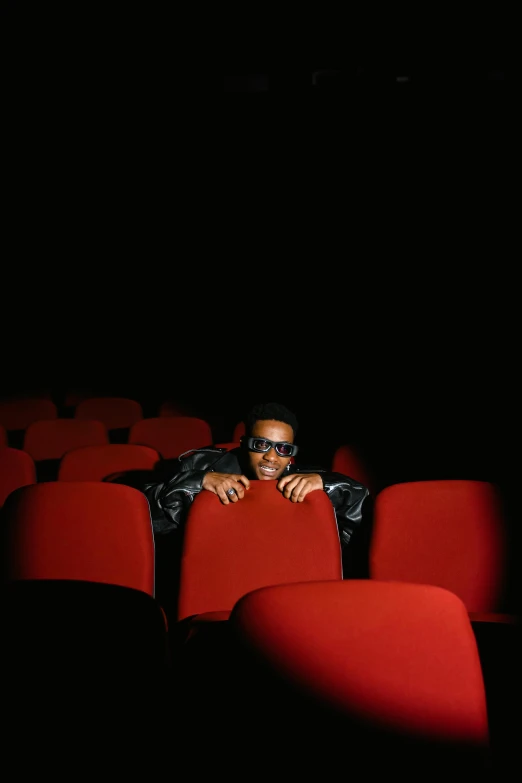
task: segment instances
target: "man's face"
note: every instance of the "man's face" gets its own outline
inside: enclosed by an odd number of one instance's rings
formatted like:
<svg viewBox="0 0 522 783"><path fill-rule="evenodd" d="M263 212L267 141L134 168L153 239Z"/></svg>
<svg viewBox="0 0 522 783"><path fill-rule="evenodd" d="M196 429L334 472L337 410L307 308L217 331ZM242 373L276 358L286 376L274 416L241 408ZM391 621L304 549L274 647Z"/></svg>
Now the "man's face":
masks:
<svg viewBox="0 0 522 783"><path fill-rule="evenodd" d="M285 470L292 457L282 457L277 454L275 448L271 447L269 451L263 453L251 451L246 452L249 466L255 478L261 480L269 480L278 479ZM251 435L263 439L267 439L275 443L282 442L293 443L293 431L291 426L282 422L271 420L258 420L254 426Z"/></svg>

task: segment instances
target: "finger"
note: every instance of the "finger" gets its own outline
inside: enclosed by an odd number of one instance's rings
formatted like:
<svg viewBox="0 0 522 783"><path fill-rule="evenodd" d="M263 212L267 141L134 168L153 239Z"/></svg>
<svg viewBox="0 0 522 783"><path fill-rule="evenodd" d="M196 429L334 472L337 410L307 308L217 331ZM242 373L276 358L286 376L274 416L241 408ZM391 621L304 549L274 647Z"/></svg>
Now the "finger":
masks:
<svg viewBox="0 0 522 783"><path fill-rule="evenodd" d="M240 499L239 492L239 487L242 486L238 484L237 486L238 488L235 487L230 487L227 491L227 496L230 502L234 503L238 501ZM241 490L242 492L242 487Z"/></svg>
<svg viewBox="0 0 522 783"><path fill-rule="evenodd" d="M277 488L281 491L283 491L284 487L289 483L289 481L293 480L296 478L293 476L288 476L288 475L283 477L278 481Z"/></svg>
<svg viewBox="0 0 522 783"><path fill-rule="evenodd" d="M284 497L291 500L293 492L300 482L300 479L294 477L289 481L288 481L282 490Z"/></svg>
<svg viewBox="0 0 522 783"><path fill-rule="evenodd" d="M231 485L230 483L224 488L228 501L233 503L237 502L240 498L239 492L243 493L243 489L242 485L237 482L236 481L235 485Z"/></svg>
<svg viewBox="0 0 522 783"><path fill-rule="evenodd" d="M244 496L245 488L241 482L237 481L233 488L235 491L233 496L230 496L231 500L233 500L242 499Z"/></svg>
<svg viewBox="0 0 522 783"><path fill-rule="evenodd" d="M302 479L296 484L293 490L291 497L291 501L295 503L302 502L308 491L308 483Z"/></svg>
<svg viewBox="0 0 522 783"><path fill-rule="evenodd" d="M220 499L221 503L225 505L228 505L230 501L229 502L229 498L227 495L225 488L221 487L220 488L216 490L216 493Z"/></svg>
<svg viewBox="0 0 522 783"><path fill-rule="evenodd" d="M244 475L240 475L237 479L237 481L241 483L247 490L250 488L250 482L248 478Z"/></svg>
<svg viewBox="0 0 522 783"><path fill-rule="evenodd" d="M311 491L311 488L307 482L300 490L298 494L297 501L298 502L303 502L308 493Z"/></svg>

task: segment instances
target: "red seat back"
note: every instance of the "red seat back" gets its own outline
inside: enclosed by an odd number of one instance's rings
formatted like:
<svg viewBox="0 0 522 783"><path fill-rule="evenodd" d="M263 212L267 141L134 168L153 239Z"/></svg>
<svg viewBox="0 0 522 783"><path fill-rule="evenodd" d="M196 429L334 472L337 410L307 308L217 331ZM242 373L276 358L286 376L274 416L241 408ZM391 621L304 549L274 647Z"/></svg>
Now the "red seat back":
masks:
<svg viewBox="0 0 522 783"><path fill-rule="evenodd" d="M469 612L501 612L507 565L507 551L506 530L502 498L499 489L489 482L469 480L427 480L390 485L377 494L375 499L372 538L370 549L370 575L372 579L401 581L437 585L452 591L461 598Z"/></svg>
<svg viewBox="0 0 522 783"><path fill-rule="evenodd" d="M36 461L45 460L58 460L69 450L89 445L103 445L109 442L107 427L100 421L63 418L52 420L34 422L28 426L25 432L23 447Z"/></svg>
<svg viewBox="0 0 522 783"><path fill-rule="evenodd" d="M133 444L107 444L98 446L87 446L69 451L61 458L57 479L61 481L100 481L115 473L134 470L152 470L160 460L158 452L150 447Z"/></svg>
<svg viewBox="0 0 522 783"><path fill-rule="evenodd" d="M334 509L326 493L317 491L308 494L303 503L292 503L281 494L275 481L254 480L242 500L225 506L214 493L203 491L194 499L187 518L181 566L178 619L205 612L230 611L238 598L254 588L277 583L326 579L342 579L340 544Z"/></svg>
<svg viewBox="0 0 522 783"><path fill-rule="evenodd" d="M241 437L245 434L246 430L245 429L245 425L243 421L239 421L235 426L232 437L232 441L239 442Z"/></svg>
<svg viewBox="0 0 522 783"><path fill-rule="evenodd" d="M6 575L8 580L25 579L47 579L80 580L113 584L137 589L154 596L154 546L149 507L145 496L136 489L123 485L99 482L56 482L36 484L18 489L10 495L4 506L6 536Z"/></svg>
<svg viewBox="0 0 522 783"><path fill-rule="evenodd" d="M32 484L36 482L36 470L34 461L29 454L19 449L12 448L5 446L0 446L0 508L10 493L19 487Z"/></svg>
<svg viewBox="0 0 522 783"><path fill-rule="evenodd" d="M0 424L4 426L7 431L18 430L26 430L29 425L36 421L56 419L58 415L55 403L48 399L41 398L27 399L19 399L0 402Z"/></svg>
<svg viewBox="0 0 522 783"><path fill-rule="evenodd" d="M192 415L190 408L187 404L180 401L172 400L165 400L158 406L157 416L164 417L188 416Z"/></svg>
<svg viewBox="0 0 522 783"><path fill-rule="evenodd" d="M64 399L64 403L65 407L70 408L75 408L82 400L97 396L94 392L84 389L69 389L65 391Z"/></svg>
<svg viewBox="0 0 522 783"><path fill-rule="evenodd" d="M267 587L250 593L239 600L231 613L229 622L236 635L273 676L272 683L289 683L301 697L294 702L302 708L308 696L306 717L294 713L294 719L303 721L301 739L313 741L324 737L325 763L330 757L338 768L346 748L336 751L333 735L324 729L328 718L333 728L338 722L349 741L353 759L364 760L365 770L384 762L379 756L380 740L391 739L389 748L403 747L403 740L424 742L425 751L431 747L432 755L420 755L424 762L437 762L440 749L483 751L483 759L488 757L489 731L485 688L476 640L463 602L451 592L434 586L370 580L346 580ZM409 765L418 771L418 755L412 752L398 755L399 766L389 768L397 772ZM292 730L292 722L283 714L279 719ZM365 736L371 740L366 746L359 743ZM259 702L254 709L262 712ZM392 761L387 755L384 764Z"/></svg>
<svg viewBox="0 0 522 783"><path fill-rule="evenodd" d="M76 405L73 418L87 420L98 420L103 422L106 426L108 430L113 429L125 429L143 418L143 412L141 404L137 401L132 399L116 397L92 397L81 401Z"/></svg>
<svg viewBox="0 0 522 783"><path fill-rule="evenodd" d="M197 417L183 416L171 417L167 415L142 419L131 426L127 442L146 445L157 450L164 459L172 459L189 450L211 445L213 441L212 429L208 422Z"/></svg>
<svg viewBox="0 0 522 783"><path fill-rule="evenodd" d="M359 482L369 489L370 493L374 494L376 490L376 482L364 460L355 447L348 444L342 444L336 448L333 455L331 467L332 471L340 473L350 477Z"/></svg>
<svg viewBox="0 0 522 783"><path fill-rule="evenodd" d="M3 446L8 446L8 438L7 431L4 426L0 423L0 447Z"/></svg>
<svg viewBox="0 0 522 783"><path fill-rule="evenodd" d="M13 736L13 760L20 751L15 735L21 720L25 732L38 739L36 757L41 765L41 751L58 735L71 751L86 753L85 736L76 744L79 734L88 733L87 722L96 721L96 739L93 759L106 762L105 737L108 743L116 725L128 742L133 735L143 748L145 743L144 715L157 715L168 706L169 647L167 630L162 610L157 600L144 592L117 585L71 580L14 580L2 586L2 662L16 687L7 688L3 698L3 707L12 723L5 736ZM119 769L121 751L116 742Z"/></svg>

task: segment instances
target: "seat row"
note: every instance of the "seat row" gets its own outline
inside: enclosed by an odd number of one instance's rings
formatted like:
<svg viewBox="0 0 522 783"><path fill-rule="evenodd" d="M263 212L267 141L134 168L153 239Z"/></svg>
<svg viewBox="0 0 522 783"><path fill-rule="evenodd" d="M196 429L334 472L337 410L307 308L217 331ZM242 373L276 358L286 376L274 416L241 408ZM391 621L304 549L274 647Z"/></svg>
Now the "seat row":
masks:
<svg viewBox="0 0 522 783"><path fill-rule="evenodd" d="M412 768L412 744L420 743L427 759L449 762L443 751L460 752L466 765L472 765L476 754L487 764L491 745L497 759L510 751L509 708L518 706L519 695L505 678L515 673L513 635L506 646L497 634L485 640L482 628L516 628L517 614L505 615L502 591L508 556L501 499L495 487L479 481L414 482L387 488L377 495L366 579L343 579L339 541L333 509L325 493L311 493L302 504L288 504L272 482L254 482L242 502L224 507L212 493L197 495L189 511L179 574L179 595L175 613L168 615L156 590L155 555L149 509L144 495L131 487L103 482L51 482L19 488L9 496L2 513L4 540L4 582L23 606L11 614L26 633L40 582L47 613L62 602L61 622L77 623L88 614L85 597L93 591L89 624L83 627L103 667L103 646L111 636L97 595L118 588L125 594L121 605L132 607L132 591L145 597L135 623L151 646L140 664L129 636L129 609L122 620L112 599L112 631L121 623L129 645L117 653L139 666L132 682L138 682L154 648L155 664L173 684L168 692L183 720L186 737L208 737L209 754L215 736L217 752L226 738L241 739L252 752L261 738L264 750L260 764L278 759L304 769L310 747L337 754L341 747L357 758L361 747L374 752L362 762L370 764L380 743L393 753L392 768ZM41 660L34 640L50 636L34 634L31 645L25 643L23 661L28 670ZM93 629L93 607L104 620L99 639ZM72 581L77 587L65 609L62 596ZM149 598L151 622L146 633L142 631ZM332 757L319 755L308 761L327 765Z"/></svg>
<svg viewBox="0 0 522 783"><path fill-rule="evenodd" d="M86 419L45 419L32 422L25 430L21 448L12 448L0 426L0 459L3 469L0 475L0 506L11 488L38 480L102 480L112 473L130 470L151 470L162 461L173 459L192 449L214 444L212 430L208 422L200 418L179 416L141 419L131 426L125 443L111 443L110 434L104 422ZM375 484L355 449L343 444L335 452L331 466L332 470L351 476L372 490ZM237 447L245 425L238 423L234 435L237 440L213 445L229 448Z"/></svg>
<svg viewBox="0 0 522 783"><path fill-rule="evenodd" d="M228 613L240 595L256 587L281 582L343 578L339 538L334 510L326 493L311 492L304 503L290 504L277 489L276 482L251 481L251 488L241 502L224 506L212 492L201 492L190 506L183 539L183 568L176 620L215 611ZM428 583L443 587L457 594L474 616L509 613L515 609L506 590L508 571L513 565L509 527L500 490L490 482L467 480L436 480L398 483L381 490L375 497L366 557L368 578ZM2 509L4 531L12 530L7 552L9 574L29 578L74 578L117 583L154 594L155 553L149 507L145 495L133 487L111 482L73 480L37 483L17 488L9 494ZM121 579L129 562L132 576Z"/></svg>
<svg viewBox="0 0 522 783"><path fill-rule="evenodd" d="M142 404L137 400L124 397L94 396L76 400L75 404L67 407L71 415L64 416L58 405L52 400L46 397L0 400L0 425L7 433L23 431L35 421L63 418L73 418L83 420L97 420L102 422L109 432L122 429L128 429L144 418L176 417L189 415L185 407L173 401L167 400L159 404L156 417L145 416ZM238 433L234 432L231 439L235 440ZM238 423L238 432L243 425Z"/></svg>

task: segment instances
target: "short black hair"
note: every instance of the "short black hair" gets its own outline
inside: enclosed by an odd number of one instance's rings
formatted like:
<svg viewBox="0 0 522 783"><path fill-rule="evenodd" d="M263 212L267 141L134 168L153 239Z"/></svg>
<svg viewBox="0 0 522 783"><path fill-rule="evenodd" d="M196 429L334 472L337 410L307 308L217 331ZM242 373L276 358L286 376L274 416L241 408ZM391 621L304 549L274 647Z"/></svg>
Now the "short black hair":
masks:
<svg viewBox="0 0 522 783"><path fill-rule="evenodd" d="M282 404L276 403L261 403L253 406L245 419L245 425L246 435L250 436L254 426L258 420L273 420L283 422L291 426L293 431L294 440L296 436L298 428L298 422L295 414Z"/></svg>

